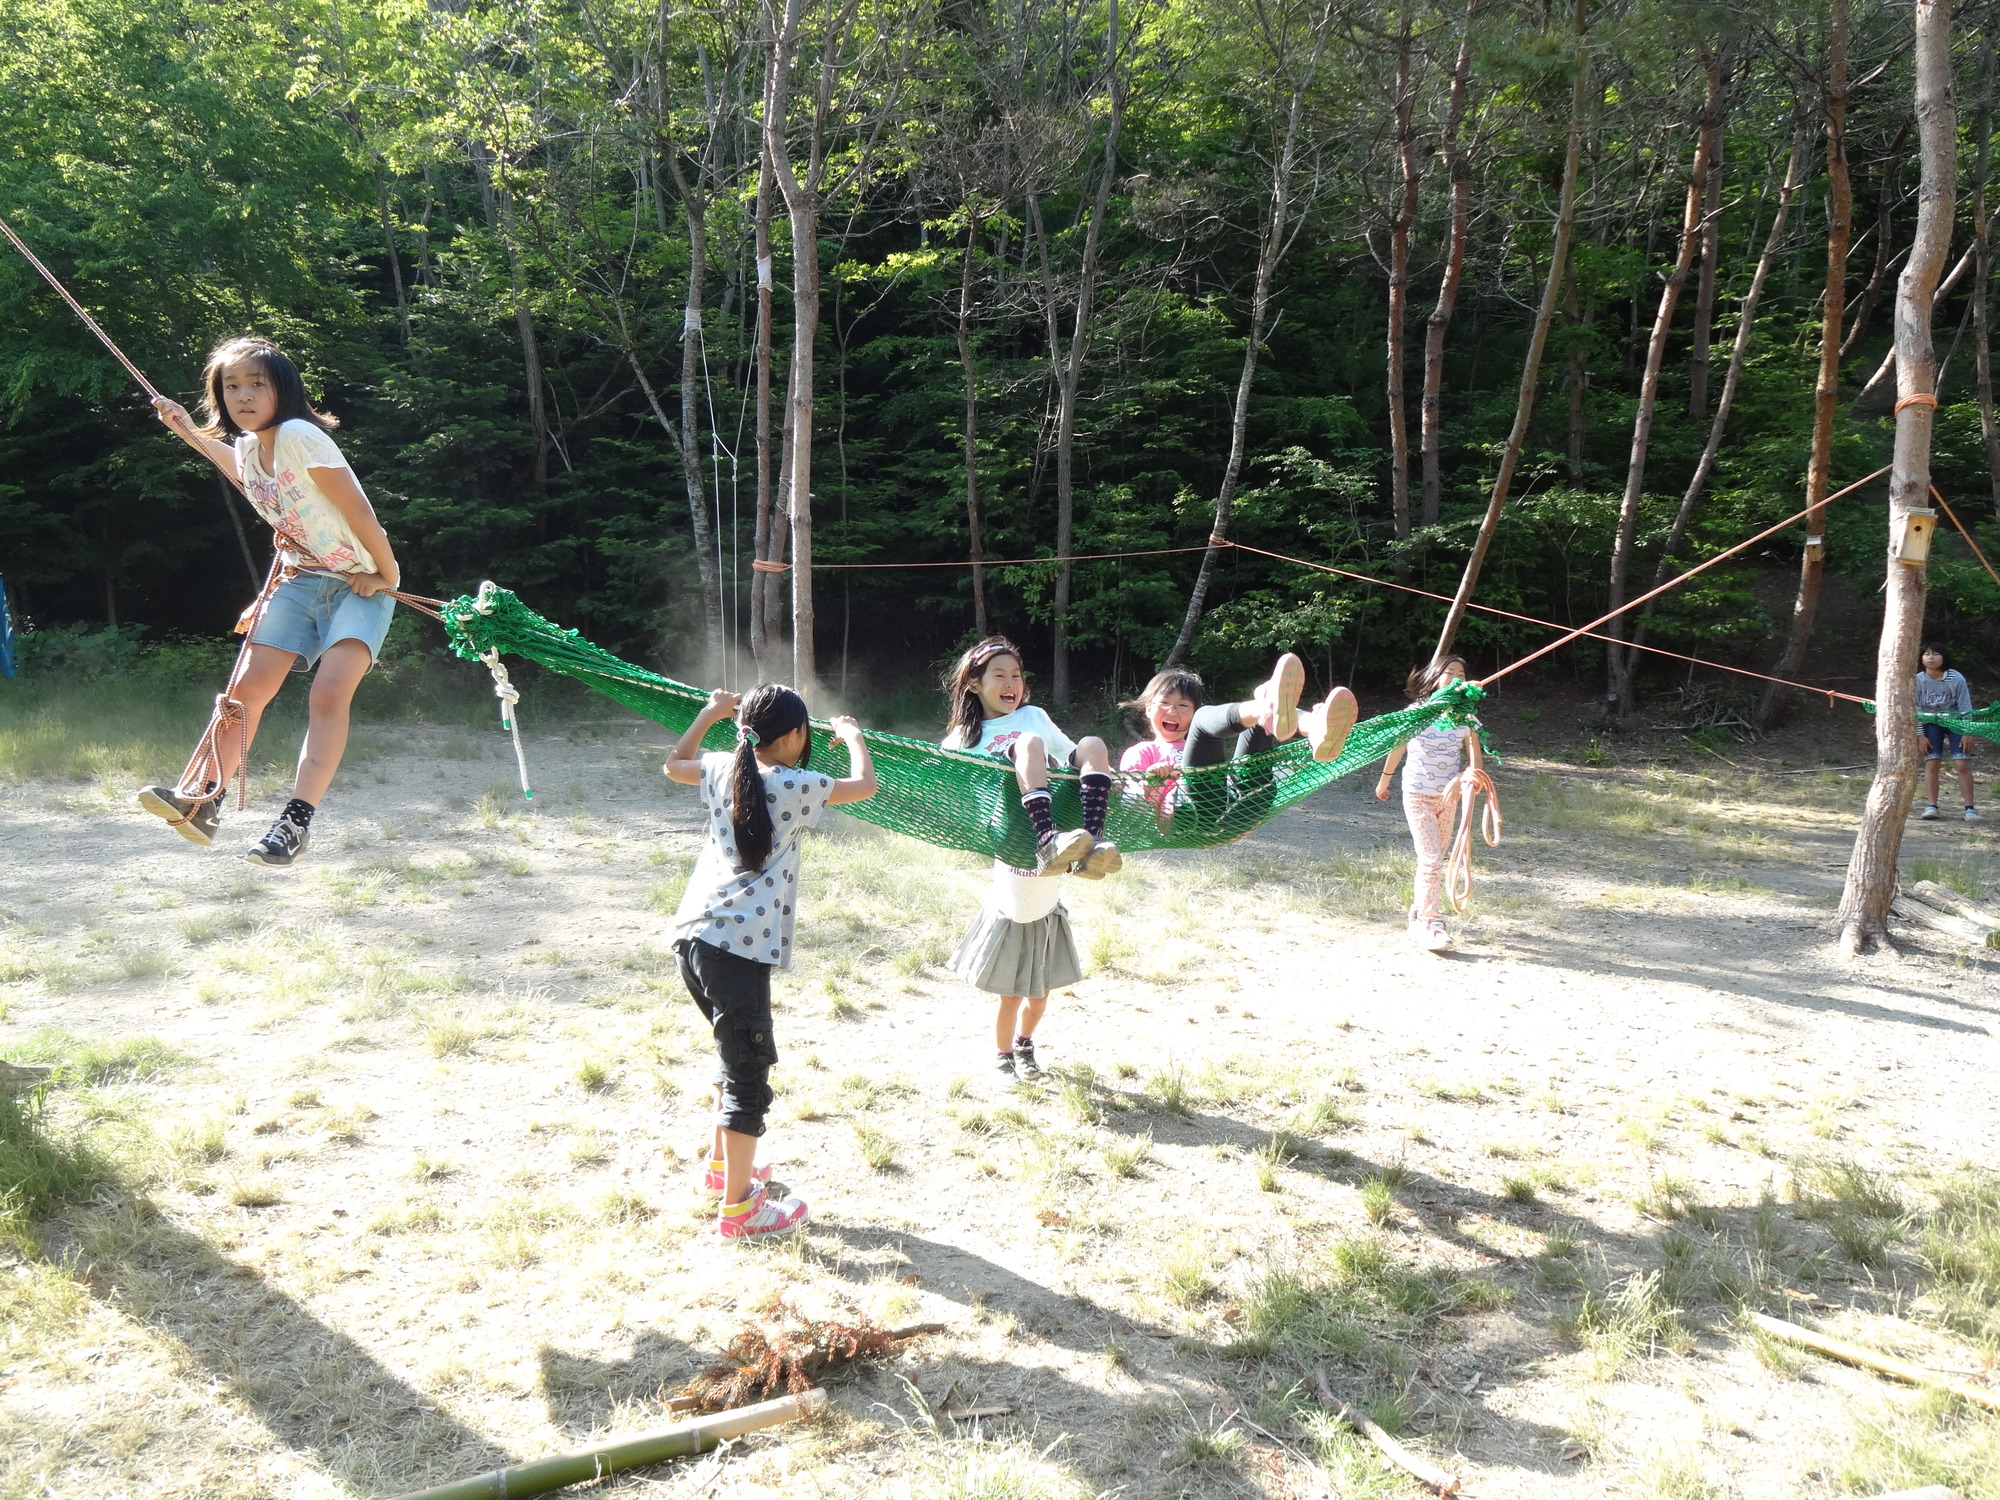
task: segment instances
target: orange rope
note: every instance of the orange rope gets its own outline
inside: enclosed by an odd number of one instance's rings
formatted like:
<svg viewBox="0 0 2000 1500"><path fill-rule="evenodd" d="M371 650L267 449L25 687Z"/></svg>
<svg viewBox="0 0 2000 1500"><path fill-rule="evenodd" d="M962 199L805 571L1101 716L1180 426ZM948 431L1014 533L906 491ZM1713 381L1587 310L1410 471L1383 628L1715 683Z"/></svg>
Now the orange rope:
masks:
<svg viewBox="0 0 2000 1500"><path fill-rule="evenodd" d="M1483 766L1475 764L1465 768L1456 779L1459 798L1458 818L1444 876L1444 894L1456 914L1463 914L1468 908L1473 884L1472 861L1472 835L1477 823L1488 847L1497 847L1501 841L1502 821L1496 790ZM1482 816L1477 804L1481 797L1486 798Z"/></svg>
<svg viewBox="0 0 2000 1500"><path fill-rule="evenodd" d="M1937 504L1951 521L1995 583L2000 586L2000 577L1979 546L1970 531L1945 501L1936 486L1932 484L1929 491Z"/></svg>
<svg viewBox="0 0 2000 1500"><path fill-rule="evenodd" d="M1570 633L1581 636L1725 672L1778 683L1793 688L1859 704L1870 702L1866 698L1815 685L1802 683L1642 643L1629 642L1585 628ZM1229 547L1325 573L1446 603L1453 602L1451 596L1232 541ZM1570 631L1570 627L1492 606L1469 602L1468 609L1554 631Z"/></svg>
<svg viewBox="0 0 2000 1500"><path fill-rule="evenodd" d="M1623 604L1581 627L1481 679L1479 685L1486 686L1551 652L1657 596L1683 584L1689 579L1786 528L1830 503L1888 472L1890 466L1885 465L1874 473L1815 503L1786 519L1630 601Z"/></svg>

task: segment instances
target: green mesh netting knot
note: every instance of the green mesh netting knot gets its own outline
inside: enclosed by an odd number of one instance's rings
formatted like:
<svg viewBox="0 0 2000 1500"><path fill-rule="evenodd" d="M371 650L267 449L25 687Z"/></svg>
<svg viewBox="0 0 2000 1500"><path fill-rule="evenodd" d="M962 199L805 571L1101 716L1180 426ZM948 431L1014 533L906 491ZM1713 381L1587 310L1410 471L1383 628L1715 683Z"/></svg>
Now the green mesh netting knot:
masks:
<svg viewBox="0 0 2000 1500"><path fill-rule="evenodd" d="M1316 763L1303 739L1221 766L1182 772L1185 795L1171 814L1161 815L1143 776L1120 774L1105 834L1127 851L1216 846L1241 837L1323 785L1377 760L1435 722L1466 723L1484 692L1476 683L1452 683L1424 703L1357 723L1336 760ZM865 730L878 781L875 797L843 808L847 814L931 844L998 858L1017 868L1033 868L1035 840L1008 764L983 753L947 750L932 742ZM496 648L572 677L678 734L686 731L707 699L706 692L625 662L527 608L509 591L486 583L477 594L450 601L441 612L456 653L471 661ZM837 776L849 771L846 750L814 720L812 766ZM1055 818L1065 828L1081 823L1074 771L1051 776ZM732 724L718 723L703 740L705 749L729 749L736 741Z"/></svg>

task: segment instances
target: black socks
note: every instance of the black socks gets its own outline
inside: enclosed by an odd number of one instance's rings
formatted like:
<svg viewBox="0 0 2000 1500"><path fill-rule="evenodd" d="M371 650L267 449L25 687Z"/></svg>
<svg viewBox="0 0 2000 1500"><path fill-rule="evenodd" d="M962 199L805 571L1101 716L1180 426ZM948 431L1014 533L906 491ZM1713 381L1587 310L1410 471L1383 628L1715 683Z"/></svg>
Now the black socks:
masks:
<svg viewBox="0 0 2000 1500"><path fill-rule="evenodd" d="M289 821L302 830L308 829L316 810L314 805L296 797L289 800L281 814L281 818Z"/></svg>
<svg viewBox="0 0 2000 1500"><path fill-rule="evenodd" d="M1052 815L1050 794L1045 787L1022 793L1021 803L1035 830L1038 840L1052 838L1056 832Z"/></svg>
<svg viewBox="0 0 2000 1500"><path fill-rule="evenodd" d="M1106 821L1112 779L1109 774L1101 772L1084 772L1079 779L1079 793L1082 809L1083 829L1095 838L1101 835Z"/></svg>

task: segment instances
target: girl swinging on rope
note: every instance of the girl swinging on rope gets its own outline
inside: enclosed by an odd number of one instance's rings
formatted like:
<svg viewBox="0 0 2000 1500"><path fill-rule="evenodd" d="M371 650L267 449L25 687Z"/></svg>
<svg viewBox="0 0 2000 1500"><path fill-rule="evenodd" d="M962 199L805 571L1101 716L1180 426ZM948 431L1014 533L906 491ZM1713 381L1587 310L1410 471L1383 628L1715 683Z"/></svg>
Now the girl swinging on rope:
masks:
<svg viewBox="0 0 2000 1500"><path fill-rule="evenodd" d="M240 486L278 536L280 582L252 613L247 662L233 690L243 715L242 731L215 735L213 778L189 795L172 786L148 786L139 793L140 804L197 845L213 843L225 790L264 710L290 672L317 669L310 692L308 725L291 798L267 834L247 851L251 863L289 867L306 851L315 811L328 790L346 746L351 700L361 679L371 669L389 626L401 573L392 548L353 472L328 433L336 422L310 406L297 366L261 337L238 337L215 346L204 368L203 422L198 426L182 406L161 396L153 401L162 421Z"/></svg>

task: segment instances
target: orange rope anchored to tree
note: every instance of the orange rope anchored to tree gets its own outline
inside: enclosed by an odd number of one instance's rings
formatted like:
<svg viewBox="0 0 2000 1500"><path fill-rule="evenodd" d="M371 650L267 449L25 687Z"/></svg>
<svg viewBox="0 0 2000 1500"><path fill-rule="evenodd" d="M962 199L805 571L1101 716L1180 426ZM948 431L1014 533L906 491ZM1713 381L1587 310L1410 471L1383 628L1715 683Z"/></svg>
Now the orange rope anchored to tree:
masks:
<svg viewBox="0 0 2000 1500"><path fill-rule="evenodd" d="M239 812L247 803L247 758L252 740L244 707L236 693L248 664L251 639L276 588L303 571L331 572L298 537L277 527L280 555L274 557L263 588L238 620L235 630L244 637L224 691L217 695L211 717L175 789L184 798L201 799L211 790L223 792L220 745L231 726L237 730L239 757L236 779ZM163 399L160 392L2 217L0 231L153 401ZM437 620L443 600L386 589L393 598ZM248 501L249 495L238 475L218 470ZM288 566L281 561L282 549L288 549L301 559L301 566Z"/></svg>
<svg viewBox="0 0 2000 1500"><path fill-rule="evenodd" d="M1691 578L1799 521L1814 511L1889 472L1889 465L1880 469L1786 519L1630 601L1604 614L1581 627L1480 679L1479 686L1486 686L1572 641L1593 632L1595 628L1684 583Z"/></svg>

